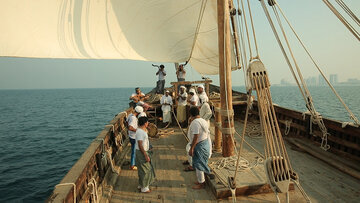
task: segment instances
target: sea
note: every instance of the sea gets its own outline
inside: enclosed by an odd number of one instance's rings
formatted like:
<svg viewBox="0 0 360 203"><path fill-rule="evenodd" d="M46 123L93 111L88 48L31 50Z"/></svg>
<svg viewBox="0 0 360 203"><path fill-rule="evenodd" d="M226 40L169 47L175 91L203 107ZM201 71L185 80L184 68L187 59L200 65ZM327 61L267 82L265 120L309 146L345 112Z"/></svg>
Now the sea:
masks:
<svg viewBox="0 0 360 203"><path fill-rule="evenodd" d="M90 144L114 116L128 107L129 96L134 92L134 88L110 88L108 89L58 89L14 90L0 90L0 202L42 202L48 198L54 188L61 180ZM333 94L329 87L309 87L312 94L316 109L325 117L343 121L349 121L349 117L341 104ZM273 102L282 106L300 111L305 111L305 105L297 86L272 86L271 91ZM349 107L358 118L360 115L360 87L354 86L339 86L335 88ZM234 87L233 89L245 92L245 87ZM143 92L148 92L153 88L142 88Z"/></svg>

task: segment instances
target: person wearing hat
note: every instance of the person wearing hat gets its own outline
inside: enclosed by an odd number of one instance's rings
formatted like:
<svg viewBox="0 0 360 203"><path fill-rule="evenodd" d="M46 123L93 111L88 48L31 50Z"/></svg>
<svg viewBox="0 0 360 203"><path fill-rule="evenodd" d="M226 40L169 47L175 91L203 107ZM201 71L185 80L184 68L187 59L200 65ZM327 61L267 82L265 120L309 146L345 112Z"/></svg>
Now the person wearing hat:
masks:
<svg viewBox="0 0 360 203"><path fill-rule="evenodd" d="M158 80L157 84L156 93L160 93L159 94L163 93L164 89L165 81L166 71L164 69L164 65L161 64L157 72L156 71L156 75L158 75Z"/></svg>
<svg viewBox="0 0 360 203"><path fill-rule="evenodd" d="M172 99L172 97L168 94L170 93L169 90L166 90L164 95L162 97L160 101L160 104L163 106L161 107L163 114L163 123L166 124L169 122L171 122L171 105L173 104Z"/></svg>
<svg viewBox="0 0 360 203"><path fill-rule="evenodd" d="M200 86L199 84L197 88L199 99L200 97L204 100L201 102L208 102L209 100L205 91L204 91L205 89L203 85L201 83ZM200 101L198 104L198 107L202 106L201 105Z"/></svg>
<svg viewBox="0 0 360 203"><path fill-rule="evenodd" d="M200 109L199 113L200 117L204 119L208 124L209 128L210 126L210 120L212 116L212 111L208 102L208 97L206 95L203 94L199 96ZM210 154L209 158L211 157L212 153L212 141L210 137L211 136L208 136L208 140L210 145Z"/></svg>
<svg viewBox="0 0 360 203"><path fill-rule="evenodd" d="M186 87L184 86L180 86L180 90L178 96L177 116L177 119L181 125L184 125L184 123L186 120L186 114L187 96L188 96L186 92Z"/></svg>
<svg viewBox="0 0 360 203"><path fill-rule="evenodd" d="M195 91L196 90L192 88L189 90L190 98L189 96L188 100L190 104L190 106L199 106L199 99Z"/></svg>
<svg viewBox="0 0 360 203"><path fill-rule="evenodd" d="M128 133L129 138L131 145L131 154L130 169L132 170L136 170L137 168L135 165L135 152L136 136L135 138L137 127L138 129L138 118L137 118L140 113L143 112L143 108L140 106L136 106L133 112L127 117Z"/></svg>
<svg viewBox="0 0 360 203"><path fill-rule="evenodd" d="M145 110L142 105L144 104L144 103L140 101L140 103L139 101L136 107L140 113L138 114L137 118L143 117L147 117Z"/></svg>

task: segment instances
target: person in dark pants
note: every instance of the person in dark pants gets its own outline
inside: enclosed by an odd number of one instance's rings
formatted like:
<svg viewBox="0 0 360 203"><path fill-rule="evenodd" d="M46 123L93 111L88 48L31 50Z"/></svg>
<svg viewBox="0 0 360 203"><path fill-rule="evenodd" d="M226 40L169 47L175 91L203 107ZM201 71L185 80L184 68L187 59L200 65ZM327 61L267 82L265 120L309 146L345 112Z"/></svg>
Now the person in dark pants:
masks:
<svg viewBox="0 0 360 203"><path fill-rule="evenodd" d="M164 65L160 65L159 69L156 73L156 75L160 76L158 78L157 84L156 93L161 94L163 94L164 90L165 81L166 71L164 69ZM157 65L152 65L155 66Z"/></svg>

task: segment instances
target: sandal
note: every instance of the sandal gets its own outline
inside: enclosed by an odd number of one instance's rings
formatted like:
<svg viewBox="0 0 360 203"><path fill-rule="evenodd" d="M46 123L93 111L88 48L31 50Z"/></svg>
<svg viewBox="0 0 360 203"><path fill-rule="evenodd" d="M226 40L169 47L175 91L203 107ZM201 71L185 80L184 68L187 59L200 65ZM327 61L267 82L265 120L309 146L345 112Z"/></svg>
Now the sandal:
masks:
<svg viewBox="0 0 360 203"><path fill-rule="evenodd" d="M192 171L196 171L190 166L187 167L183 170L186 172Z"/></svg>

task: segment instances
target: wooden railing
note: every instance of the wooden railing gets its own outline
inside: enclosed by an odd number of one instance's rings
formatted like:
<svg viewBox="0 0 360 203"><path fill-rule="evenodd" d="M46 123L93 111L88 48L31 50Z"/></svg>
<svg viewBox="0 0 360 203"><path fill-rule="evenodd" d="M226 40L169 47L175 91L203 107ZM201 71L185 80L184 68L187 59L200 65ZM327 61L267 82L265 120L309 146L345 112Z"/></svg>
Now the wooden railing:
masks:
<svg viewBox="0 0 360 203"><path fill-rule="evenodd" d="M128 142L127 137L127 133L125 129L124 120L131 109L130 109L117 115L100 133L93 141L79 159L61 181L55 188L52 194L47 200L47 202L71 202L86 201L92 198L90 190L98 189L98 196L102 196L112 175L111 165L108 160L105 166L101 160L103 149L107 149L111 154L112 160L110 161L116 162L116 158L127 146ZM116 144L116 136L122 136L121 139L125 141L122 146ZM97 188L90 188L89 183L94 180L97 182Z"/></svg>

